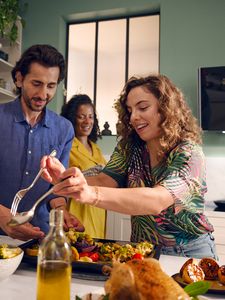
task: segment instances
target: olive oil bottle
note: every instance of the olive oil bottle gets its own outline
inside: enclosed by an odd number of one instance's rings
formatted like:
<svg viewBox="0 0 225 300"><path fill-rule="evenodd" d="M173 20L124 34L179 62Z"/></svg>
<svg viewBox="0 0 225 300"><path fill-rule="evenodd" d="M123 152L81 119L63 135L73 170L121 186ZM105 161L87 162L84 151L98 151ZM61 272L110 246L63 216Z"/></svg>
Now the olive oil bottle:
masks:
<svg viewBox="0 0 225 300"><path fill-rule="evenodd" d="M63 210L52 209L50 213L50 228L49 232L42 242L40 246L38 255L37 278L37 300L70 300L71 269L71 253L70 246L64 233L63 228Z"/></svg>

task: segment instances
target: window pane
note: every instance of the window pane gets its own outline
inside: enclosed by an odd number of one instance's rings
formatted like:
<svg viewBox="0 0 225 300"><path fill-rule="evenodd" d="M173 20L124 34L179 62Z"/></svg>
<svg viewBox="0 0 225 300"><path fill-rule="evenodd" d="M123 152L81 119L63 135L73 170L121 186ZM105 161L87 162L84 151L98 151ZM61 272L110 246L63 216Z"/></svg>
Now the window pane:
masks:
<svg viewBox="0 0 225 300"><path fill-rule="evenodd" d="M118 97L123 87L125 80L125 65L126 31L126 23L125 18L121 20L105 21L99 22L98 49L97 85L96 105L97 112L99 117L99 121L100 129L103 130L104 128L103 126L106 121L109 123L112 134L116 134L117 113L113 107L114 100Z"/></svg>
<svg viewBox="0 0 225 300"><path fill-rule="evenodd" d="M81 93L88 94L93 100L94 78L94 56L95 50L95 23L87 23L83 24L74 24L69 26L68 65L67 88L67 102L74 94Z"/></svg>
<svg viewBox="0 0 225 300"><path fill-rule="evenodd" d="M128 77L135 75L145 76L152 72L159 72L159 15L155 15L153 16L136 17L130 19L129 42L129 60Z"/></svg>
<svg viewBox="0 0 225 300"><path fill-rule="evenodd" d="M95 65L95 46L96 22L69 25L68 44L68 65L67 88L67 100L77 93L87 93L93 100L94 94L94 83L96 79L96 108L98 116L100 128L103 131L106 120L109 123L112 134L116 134L117 113L113 107L114 101L119 95L124 85L126 70L126 18L117 20L101 21L98 22L98 37L96 74L94 69ZM128 78L134 75L140 75L144 76L152 72L159 72L159 15L135 17L129 18L129 40L128 73ZM97 74L96 78L93 77Z"/></svg>

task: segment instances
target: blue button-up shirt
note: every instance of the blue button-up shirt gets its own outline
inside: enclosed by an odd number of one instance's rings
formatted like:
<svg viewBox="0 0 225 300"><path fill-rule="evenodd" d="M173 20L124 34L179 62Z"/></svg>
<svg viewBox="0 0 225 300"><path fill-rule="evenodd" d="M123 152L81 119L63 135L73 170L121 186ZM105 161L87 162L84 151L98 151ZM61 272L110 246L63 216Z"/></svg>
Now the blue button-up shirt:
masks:
<svg viewBox="0 0 225 300"><path fill-rule="evenodd" d="M40 168L40 161L43 156L49 154L55 148L59 159L67 168L71 145L74 137L74 131L71 123L66 119L47 109L45 109L44 117L33 128L28 124L23 114L19 97L12 102L0 105L0 204L10 208L14 197L17 191L21 189L29 186L37 174ZM18 208L19 212L29 210L37 199L50 188L50 184L40 178L35 185L26 195L21 201ZM40 204L31 223L36 226L39 226L43 231L48 232L49 211L45 201ZM51 195L46 199L49 200L57 196Z"/></svg>

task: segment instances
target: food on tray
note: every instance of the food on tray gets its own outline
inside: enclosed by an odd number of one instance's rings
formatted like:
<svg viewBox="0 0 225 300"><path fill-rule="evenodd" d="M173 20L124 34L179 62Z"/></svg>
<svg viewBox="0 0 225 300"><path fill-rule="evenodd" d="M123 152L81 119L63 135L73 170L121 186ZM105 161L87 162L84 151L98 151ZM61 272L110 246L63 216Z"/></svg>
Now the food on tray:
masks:
<svg viewBox="0 0 225 300"><path fill-rule="evenodd" d="M180 270L180 276L183 277L183 272L187 265L192 264L198 265L198 261L194 258L189 258L183 265Z"/></svg>
<svg viewBox="0 0 225 300"><path fill-rule="evenodd" d="M79 254L77 250L74 246L71 246L72 260L75 261L79 259Z"/></svg>
<svg viewBox="0 0 225 300"><path fill-rule="evenodd" d="M218 274L218 278L221 283L225 285L225 265L223 265L219 267Z"/></svg>
<svg viewBox="0 0 225 300"><path fill-rule="evenodd" d="M25 249L25 253L30 256L37 256L38 254L39 246L40 245L36 243L30 246L30 247Z"/></svg>
<svg viewBox="0 0 225 300"><path fill-rule="evenodd" d="M102 242L95 240L85 233L76 232L74 229L70 229L66 234L69 240L71 245L72 259L73 261L94 262L109 262L116 261L125 262L132 259L142 259L147 257L151 254L153 250L153 246L150 242L130 243L125 244L117 242ZM26 254L32 256L37 256L39 244L35 243L24 250Z"/></svg>
<svg viewBox="0 0 225 300"><path fill-rule="evenodd" d="M89 252L93 251L96 247L95 241L94 240L89 234L77 232L72 228L71 227L67 233L66 231L66 236L68 237L71 244L73 246L79 251L77 252Z"/></svg>
<svg viewBox="0 0 225 300"><path fill-rule="evenodd" d="M191 263L186 265L183 270L182 278L186 283L190 283L204 280L205 276L205 275L202 269L197 264Z"/></svg>
<svg viewBox="0 0 225 300"><path fill-rule="evenodd" d="M14 257L21 253L23 251L18 247L10 246L7 244L4 244L0 245L0 259L6 259Z"/></svg>
<svg viewBox="0 0 225 300"><path fill-rule="evenodd" d="M145 242L141 242L136 244L127 244L121 245L117 243L98 243L99 252L100 260L105 261L116 261L125 262L132 259L138 259L136 258L142 259L149 256L153 249L153 245L146 241Z"/></svg>
<svg viewBox="0 0 225 300"><path fill-rule="evenodd" d="M132 300L136 300L140 299L145 300L149 299L156 300L170 300L179 299L181 300L190 299L188 295L172 278L162 271L159 263L156 259L152 258L141 260L131 260L125 263L120 263L118 262L114 263L110 277L105 284L105 288L106 294L109 294L109 300L127 299Z"/></svg>
<svg viewBox="0 0 225 300"><path fill-rule="evenodd" d="M202 269L205 274L205 279L208 280L216 280L218 276L219 265L218 264L215 259L206 257L207 258L202 258L199 263L199 265Z"/></svg>
<svg viewBox="0 0 225 300"><path fill-rule="evenodd" d="M94 261L92 259L87 256L82 256L84 257L80 257L79 261L86 262L90 262L91 263Z"/></svg>
<svg viewBox="0 0 225 300"><path fill-rule="evenodd" d="M225 266L221 266L220 268L218 263L215 259L208 257L206 257L199 260L193 258L189 258L183 265L180 270L180 276L183 280L184 282L188 283L205 280L218 280L219 275L223 281L222 276L224 279L224 283L225 281ZM222 282L220 279L219 280Z"/></svg>
<svg viewBox="0 0 225 300"><path fill-rule="evenodd" d="M198 262L196 259L192 258L190 258L184 263L180 270L180 275L184 282L189 283L195 282L199 281L204 280L205 275L202 269L198 266Z"/></svg>
<svg viewBox="0 0 225 300"><path fill-rule="evenodd" d="M142 259L149 256L153 250L153 245L150 243L145 241L136 244L132 243L128 244L122 244L114 242L97 242L87 234L78 232L71 228L66 234L70 241L72 247L76 248L79 255L79 258L76 252L73 256L73 260L76 260L90 262L99 262L97 261L108 262L117 261L124 262L133 259Z"/></svg>

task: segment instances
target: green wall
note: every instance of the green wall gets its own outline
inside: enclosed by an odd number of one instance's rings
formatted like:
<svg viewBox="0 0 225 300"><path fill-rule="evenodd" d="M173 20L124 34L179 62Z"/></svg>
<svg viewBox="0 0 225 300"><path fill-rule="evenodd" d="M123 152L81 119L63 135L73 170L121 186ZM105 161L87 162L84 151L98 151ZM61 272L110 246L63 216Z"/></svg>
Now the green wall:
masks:
<svg viewBox="0 0 225 300"><path fill-rule="evenodd" d="M35 43L49 43L56 47L65 55L66 45L66 23L73 20L89 20L111 16L121 16L145 12L160 12L161 19L160 30L160 72L168 76L182 89L193 112L197 117L197 70L199 66L210 66L225 65L225 40L224 36L225 20L224 14L225 8L225 0L219 0L121 0L53 0L20 0L20 2L28 2L28 9L22 15L26 21L26 25L23 31L23 49L24 49ZM217 133L204 133L204 150L207 156L225 156L225 135ZM50 104L50 108L60 113L63 100L62 84L58 90L55 100ZM115 143L115 137L107 137L102 139L100 143L106 155L110 153L114 147Z"/></svg>

